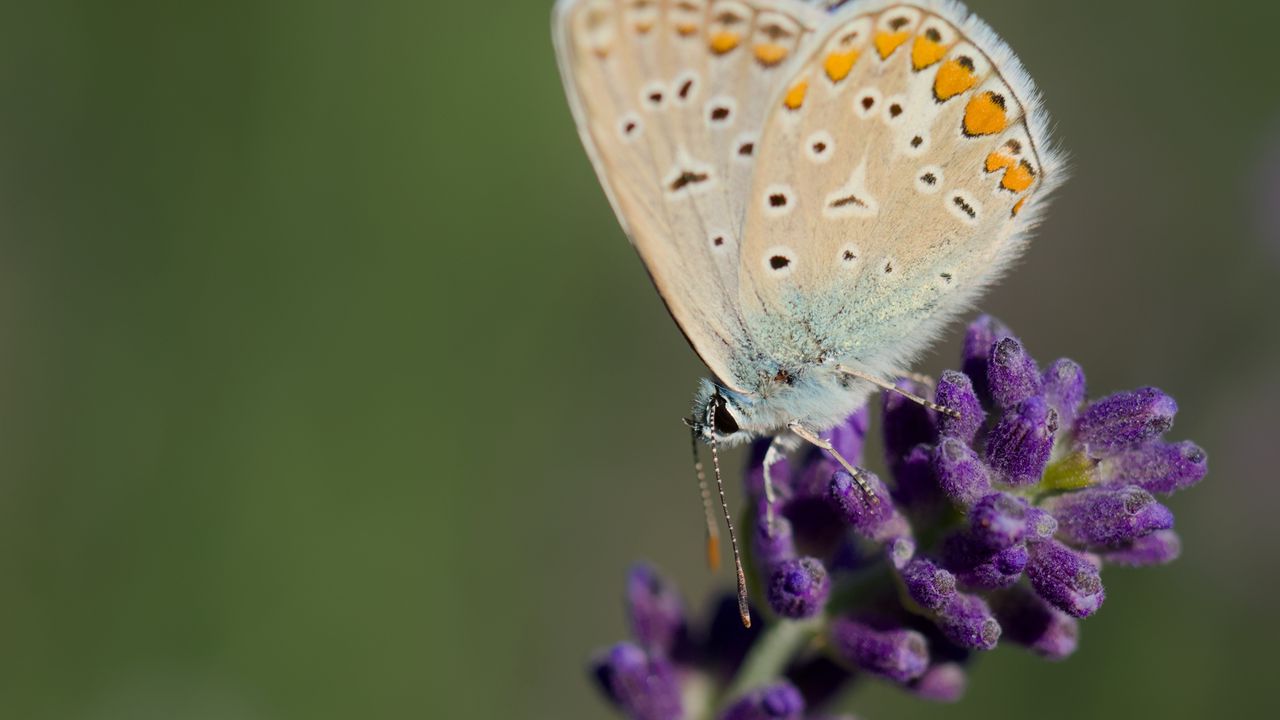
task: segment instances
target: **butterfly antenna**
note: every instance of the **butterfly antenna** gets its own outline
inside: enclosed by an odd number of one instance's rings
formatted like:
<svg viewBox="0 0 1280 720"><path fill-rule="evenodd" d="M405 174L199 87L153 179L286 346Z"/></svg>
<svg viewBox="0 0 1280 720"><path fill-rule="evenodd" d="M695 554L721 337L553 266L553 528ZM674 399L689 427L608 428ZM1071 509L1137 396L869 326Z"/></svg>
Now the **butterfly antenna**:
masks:
<svg viewBox="0 0 1280 720"><path fill-rule="evenodd" d="M939 405L899 387L895 384L851 368L839 364L836 368L838 372L866 381L882 389L902 396L933 411L942 413L959 420L961 414L956 410Z"/></svg>
<svg viewBox="0 0 1280 720"><path fill-rule="evenodd" d="M751 621L745 577L735 533L724 491L724 486L718 456L718 450L713 423L716 398L712 398L707 407L706 418L715 479L721 505L731 545L736 574L738 610L744 627L751 628Z"/></svg>
<svg viewBox="0 0 1280 720"><path fill-rule="evenodd" d="M857 482L867 501L871 505L877 505L880 501L878 496L873 490L865 477L865 472L854 466L836 450L831 443L797 422L789 423L789 429L798 436L831 455Z"/></svg>
<svg viewBox="0 0 1280 720"><path fill-rule="evenodd" d="M712 505L712 500L703 465L700 459L698 449L698 432L696 427L691 427L692 450L694 463L694 468L699 488L706 524L706 547L708 566L712 572L718 570L720 562L720 539Z"/></svg>

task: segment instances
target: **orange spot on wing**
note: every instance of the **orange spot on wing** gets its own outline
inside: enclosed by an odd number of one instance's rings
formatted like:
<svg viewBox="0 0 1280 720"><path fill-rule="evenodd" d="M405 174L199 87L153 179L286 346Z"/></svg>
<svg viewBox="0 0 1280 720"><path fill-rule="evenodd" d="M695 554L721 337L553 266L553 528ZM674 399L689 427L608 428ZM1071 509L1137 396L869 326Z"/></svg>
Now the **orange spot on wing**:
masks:
<svg viewBox="0 0 1280 720"><path fill-rule="evenodd" d="M714 572L718 570L721 556L719 546L719 540L717 536L712 535L707 537L706 549L707 553L707 560L709 569Z"/></svg>
<svg viewBox="0 0 1280 720"><path fill-rule="evenodd" d="M784 99L784 106L790 110L797 110L803 105L808 89L808 82L802 80L794 85L787 93Z"/></svg>
<svg viewBox="0 0 1280 720"><path fill-rule="evenodd" d="M687 37L691 36L697 33L699 26L694 23L679 23L674 27L680 36Z"/></svg>
<svg viewBox="0 0 1280 720"><path fill-rule="evenodd" d="M773 67L785 60L789 53L789 51L786 47L772 43L764 43L755 46L754 53L757 60L763 65L767 67Z"/></svg>
<svg viewBox="0 0 1280 720"><path fill-rule="evenodd" d="M976 77L971 69L957 60L951 60L939 67L934 84L934 93L936 100L945 101L972 88L976 82Z"/></svg>
<svg viewBox="0 0 1280 720"><path fill-rule="evenodd" d="M1023 207L1026 202L1027 198L1024 197L1017 202L1013 207L1011 212L1011 216L1017 216Z"/></svg>
<svg viewBox="0 0 1280 720"><path fill-rule="evenodd" d="M964 133L969 136L981 136L994 134L1003 131L1007 125L1007 115L1003 98L990 90L973 97L966 106L963 122Z"/></svg>
<svg viewBox="0 0 1280 720"><path fill-rule="evenodd" d="M1018 164L1009 168L1005 173L1001 183L1001 187L1016 193L1024 192L1034 183L1035 175L1034 171L1030 165L1024 160Z"/></svg>
<svg viewBox="0 0 1280 720"><path fill-rule="evenodd" d="M832 82L839 83L849 75L860 54L856 49L846 52L833 52L828 55L824 62L825 73Z"/></svg>
<svg viewBox="0 0 1280 720"><path fill-rule="evenodd" d="M710 43L710 48L716 55L723 55L737 48L740 42L740 37L737 33L727 32L719 32L712 36Z"/></svg>
<svg viewBox="0 0 1280 720"><path fill-rule="evenodd" d="M941 43L935 42L922 35L915 39L912 50L912 63L915 70L920 71L940 61L947 51L947 47Z"/></svg>
<svg viewBox="0 0 1280 720"><path fill-rule="evenodd" d="M1015 163L1015 159L1003 153L997 151L989 154L986 159L984 167L986 173L992 173L1002 169L1006 169L1012 167Z"/></svg>
<svg viewBox="0 0 1280 720"><path fill-rule="evenodd" d="M904 32L898 32L894 33L880 32L875 35L874 43L879 54L882 59L886 59L900 46L908 39L910 33Z"/></svg>
<svg viewBox="0 0 1280 720"><path fill-rule="evenodd" d="M636 32L642 35L648 34L653 28L655 24L651 21L642 21L634 23Z"/></svg>

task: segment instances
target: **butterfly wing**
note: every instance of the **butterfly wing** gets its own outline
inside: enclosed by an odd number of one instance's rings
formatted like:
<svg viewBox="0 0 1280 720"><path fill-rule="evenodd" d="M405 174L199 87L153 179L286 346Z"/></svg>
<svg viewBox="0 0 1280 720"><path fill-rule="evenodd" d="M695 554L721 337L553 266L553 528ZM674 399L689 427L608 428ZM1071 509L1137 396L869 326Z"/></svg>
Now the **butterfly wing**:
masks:
<svg viewBox="0 0 1280 720"><path fill-rule="evenodd" d="M908 4L857 4L834 15L789 84L776 99L760 145L741 254L740 293L743 316L758 348L785 369L838 363L881 374L905 367L944 321L958 313L1015 258L1049 190L1064 174L1048 142L1045 115L1031 82L1009 50L986 25L953 2Z"/></svg>
<svg viewBox="0 0 1280 720"><path fill-rule="evenodd" d="M826 16L808 5L778 0L560 0L556 7L554 31L561 70L582 139L620 221L638 251L673 318L710 370L727 386L743 391L751 345L739 308L739 250L758 140L775 94L794 73L803 41Z"/></svg>

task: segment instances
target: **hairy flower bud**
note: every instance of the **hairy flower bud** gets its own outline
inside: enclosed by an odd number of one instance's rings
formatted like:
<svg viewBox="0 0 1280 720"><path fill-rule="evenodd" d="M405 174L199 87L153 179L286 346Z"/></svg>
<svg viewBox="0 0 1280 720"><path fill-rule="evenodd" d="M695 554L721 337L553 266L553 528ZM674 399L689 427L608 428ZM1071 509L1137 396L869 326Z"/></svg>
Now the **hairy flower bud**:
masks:
<svg viewBox="0 0 1280 720"><path fill-rule="evenodd" d="M852 618L840 618L832 623L829 633L830 644L839 657L854 666L867 672L899 682L906 682L922 675L928 666L929 656L925 637L918 632L901 628L880 630Z"/></svg>
<svg viewBox="0 0 1280 720"><path fill-rule="evenodd" d="M811 556L783 561L774 569L769 580L767 596L770 607L780 616L795 619L811 617L822 609L829 595L830 586L826 569L820 561Z"/></svg>
<svg viewBox="0 0 1280 720"><path fill-rule="evenodd" d="M1040 397L1031 397L1023 402L1017 409L1006 414L992 431L987 441L986 454L987 460L1001 481L1014 486L1024 486L1039 482L1051 454L1058 425L1057 413Z"/></svg>

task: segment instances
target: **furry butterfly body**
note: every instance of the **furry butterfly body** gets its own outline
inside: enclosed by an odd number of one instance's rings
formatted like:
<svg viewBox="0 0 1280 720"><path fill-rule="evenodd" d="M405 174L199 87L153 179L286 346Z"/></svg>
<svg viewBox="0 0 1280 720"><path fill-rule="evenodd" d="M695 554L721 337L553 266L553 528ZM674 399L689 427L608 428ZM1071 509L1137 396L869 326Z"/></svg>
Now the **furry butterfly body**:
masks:
<svg viewBox="0 0 1280 720"><path fill-rule="evenodd" d="M899 376L951 318L965 309L1017 257L1062 168L1048 141L1047 119L1031 81L1011 52L983 22L953 2L853 2L830 14L800 0L559 0L554 29L562 75L584 144L621 223L638 251L674 319L713 375L698 387L693 422L707 435L727 442L832 427L863 403L874 387L867 379Z"/></svg>

